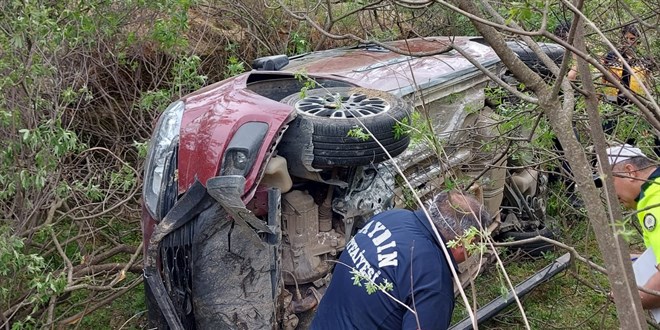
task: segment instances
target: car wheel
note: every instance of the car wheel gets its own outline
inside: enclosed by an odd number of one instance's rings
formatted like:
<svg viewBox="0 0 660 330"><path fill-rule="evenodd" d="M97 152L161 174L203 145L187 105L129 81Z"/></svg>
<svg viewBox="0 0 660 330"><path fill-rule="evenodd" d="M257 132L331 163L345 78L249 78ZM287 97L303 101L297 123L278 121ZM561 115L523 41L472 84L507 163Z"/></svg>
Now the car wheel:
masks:
<svg viewBox="0 0 660 330"><path fill-rule="evenodd" d="M227 214L218 204L199 214L196 224L193 248L193 275L192 296L197 329L272 329L276 323L276 301L272 283L275 258L273 246L263 242L249 226L235 224Z"/></svg>
<svg viewBox="0 0 660 330"><path fill-rule="evenodd" d="M411 105L402 99L382 91L360 88L337 87L310 90L303 94L297 93L284 98L281 102L294 106L298 114L283 137L279 152L286 157L301 157L302 150L312 150L313 159L310 164L316 168L325 168L335 166L357 166L381 162L389 158L383 148L393 157L401 153L407 148L410 139L405 130L396 128L397 123L406 122L412 110ZM348 136L350 131L361 131L365 135L361 137ZM373 135L367 135L367 130Z"/></svg>
<svg viewBox="0 0 660 330"><path fill-rule="evenodd" d="M524 43L520 41L508 41L507 45L519 58L523 62L534 71L546 77L551 77L552 75L549 69L545 66L534 52ZM540 47L546 55L558 65L561 64L565 50L562 46L552 43L539 43Z"/></svg>
<svg viewBox="0 0 660 330"><path fill-rule="evenodd" d="M495 237L495 241L506 242L514 242L536 237L541 236L552 239L557 239L556 231L544 226L538 229L527 231L517 231L513 230L502 233ZM533 242L509 247L509 250L514 252L519 251L525 256L534 258L543 256L544 253L556 250L555 249L555 245L544 241Z"/></svg>

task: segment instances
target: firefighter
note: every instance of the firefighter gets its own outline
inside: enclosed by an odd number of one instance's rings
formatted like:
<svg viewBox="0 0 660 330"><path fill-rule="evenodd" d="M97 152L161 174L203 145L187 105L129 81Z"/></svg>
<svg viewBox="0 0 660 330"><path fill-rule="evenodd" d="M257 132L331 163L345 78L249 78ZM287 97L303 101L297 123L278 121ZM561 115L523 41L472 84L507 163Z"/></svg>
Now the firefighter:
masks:
<svg viewBox="0 0 660 330"><path fill-rule="evenodd" d="M437 194L427 209L431 222L422 210L414 211L394 209L383 212L373 217L354 237L346 246L336 266L328 289L321 301L311 327L313 330L330 329L447 329L450 323L454 304L454 286L449 265L462 262L467 255L461 244L452 248L449 261L445 256L440 245L456 239L472 227L485 230L492 220L481 204L474 198L457 191ZM442 236L442 241L437 240L431 226L435 227Z"/></svg>

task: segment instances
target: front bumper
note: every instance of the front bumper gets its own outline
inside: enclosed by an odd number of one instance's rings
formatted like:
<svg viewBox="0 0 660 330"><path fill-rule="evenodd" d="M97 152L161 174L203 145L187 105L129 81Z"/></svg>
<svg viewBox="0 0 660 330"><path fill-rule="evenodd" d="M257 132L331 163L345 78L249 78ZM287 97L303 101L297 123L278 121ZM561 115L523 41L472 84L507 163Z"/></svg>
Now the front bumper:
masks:
<svg viewBox="0 0 660 330"><path fill-rule="evenodd" d="M212 221L232 221L231 226L243 226L249 229L240 231L244 234L232 244L244 244L243 248L267 252L263 254L264 262L271 265L269 273L272 295L264 298L266 304L271 303L274 315L276 309L275 302L279 286L279 268L278 247L281 240L279 201L280 195L278 188L260 192L266 197L267 209L267 223L258 218L246 208L241 198L245 184L245 178L241 176L218 176L208 180L205 188L198 180L174 205L161 222L155 225L146 248L144 276L148 291L153 298L162 317L170 329L183 329L195 324L193 278L194 260L198 257L191 255L196 249L196 238L190 238L186 240L188 254L183 257L171 256L172 252L165 252L163 243L168 235L185 230L187 236L196 235L195 230L199 230L198 225L192 222L204 212L212 208L221 208L229 216L224 219L212 219ZM178 270L183 273L182 269L186 270L185 274L171 274ZM231 251L218 251L219 254L232 253ZM239 297L225 297L229 300ZM173 267L167 263L176 263ZM182 262L187 264L181 267Z"/></svg>

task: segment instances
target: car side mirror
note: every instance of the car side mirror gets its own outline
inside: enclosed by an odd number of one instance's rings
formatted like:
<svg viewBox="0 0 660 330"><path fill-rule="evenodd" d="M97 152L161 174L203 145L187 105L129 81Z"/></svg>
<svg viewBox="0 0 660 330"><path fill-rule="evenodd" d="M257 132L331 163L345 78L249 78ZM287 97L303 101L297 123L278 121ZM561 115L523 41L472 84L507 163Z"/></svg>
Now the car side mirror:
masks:
<svg viewBox="0 0 660 330"><path fill-rule="evenodd" d="M269 56L257 58L252 63L252 69L260 71L277 71L289 64L289 59L287 55L272 55L274 56Z"/></svg>

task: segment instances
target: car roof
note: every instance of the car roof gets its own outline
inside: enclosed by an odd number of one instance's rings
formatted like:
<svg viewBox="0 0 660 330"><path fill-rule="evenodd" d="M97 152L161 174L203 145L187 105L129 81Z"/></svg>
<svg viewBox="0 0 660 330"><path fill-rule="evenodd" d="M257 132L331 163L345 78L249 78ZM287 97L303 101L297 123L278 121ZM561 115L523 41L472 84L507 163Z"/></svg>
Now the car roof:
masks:
<svg viewBox="0 0 660 330"><path fill-rule="evenodd" d="M501 60L490 47L483 44L475 37L429 37L394 41L383 43L389 47L400 50L402 54L374 44L312 52L291 58L289 64L281 70L287 72L340 77L353 82L360 86L378 89L402 96L410 94L417 90L431 87L450 82L454 83L481 74L478 69L457 51L453 49L431 56L410 56L422 53L440 52L452 45L456 45L472 56L478 63L492 70Z"/></svg>

